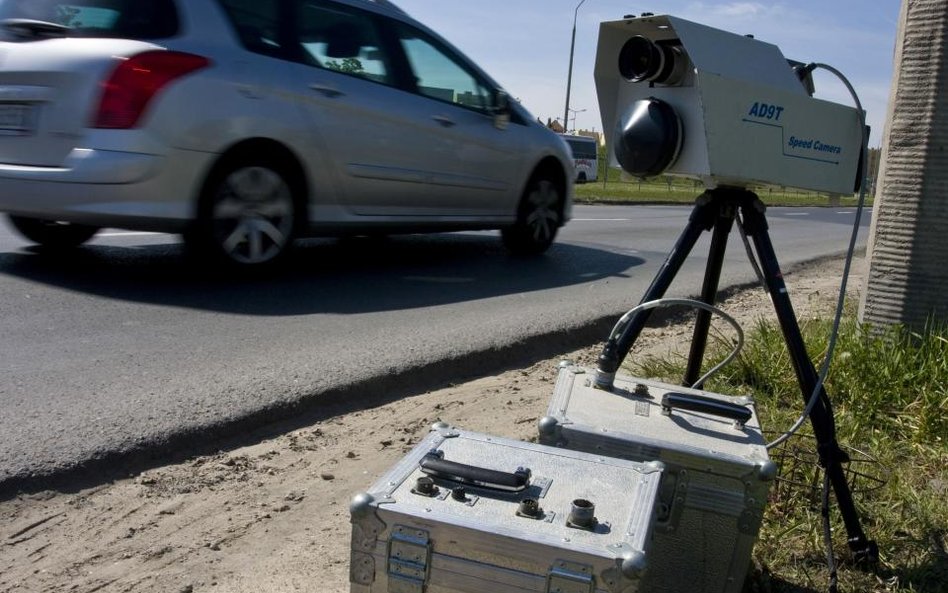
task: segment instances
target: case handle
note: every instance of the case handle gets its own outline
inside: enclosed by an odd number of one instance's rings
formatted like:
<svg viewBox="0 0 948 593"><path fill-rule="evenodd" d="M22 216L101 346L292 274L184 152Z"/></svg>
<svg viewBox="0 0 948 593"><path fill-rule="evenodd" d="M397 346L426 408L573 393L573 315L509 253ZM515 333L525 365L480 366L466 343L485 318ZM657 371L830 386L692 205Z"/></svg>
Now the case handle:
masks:
<svg viewBox="0 0 948 593"><path fill-rule="evenodd" d="M531 472L528 468L519 468L511 473L445 460L441 451L432 451L425 455L419 463L421 471L430 476L473 486L510 492L518 492L523 490L528 486Z"/></svg>
<svg viewBox="0 0 948 593"><path fill-rule="evenodd" d="M682 393L669 392L663 395L662 402L663 414L670 415L675 408L714 415L734 420L738 428L742 428L752 417L752 411L745 406L698 395L690 395Z"/></svg>

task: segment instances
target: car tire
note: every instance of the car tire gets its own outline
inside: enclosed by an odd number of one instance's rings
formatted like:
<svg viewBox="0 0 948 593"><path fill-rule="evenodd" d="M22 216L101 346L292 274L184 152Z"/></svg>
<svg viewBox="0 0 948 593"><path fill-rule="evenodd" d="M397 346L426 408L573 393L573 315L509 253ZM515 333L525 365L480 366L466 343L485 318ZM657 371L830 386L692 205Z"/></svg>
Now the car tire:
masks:
<svg viewBox="0 0 948 593"><path fill-rule="evenodd" d="M273 159L257 156L247 156L230 160L213 173L206 184L200 202L196 228L185 234L185 242L201 254L237 267L259 269L269 267L285 256L297 235L301 209L299 205L299 190L285 168Z"/></svg>
<svg viewBox="0 0 948 593"><path fill-rule="evenodd" d="M501 234L503 242L509 251L516 255L535 255L545 252L554 240L561 222L563 209L563 193L555 181L549 176L540 175L533 178L528 184L518 209L517 220L513 226L502 229Z"/></svg>
<svg viewBox="0 0 948 593"><path fill-rule="evenodd" d="M577 178L576 183L579 184L584 184L587 182L587 178L585 172L580 172Z"/></svg>
<svg viewBox="0 0 948 593"><path fill-rule="evenodd" d="M62 250L74 248L88 241L99 231L99 227L73 223L12 215L8 215L8 219L13 227L25 238L45 248L57 250Z"/></svg>

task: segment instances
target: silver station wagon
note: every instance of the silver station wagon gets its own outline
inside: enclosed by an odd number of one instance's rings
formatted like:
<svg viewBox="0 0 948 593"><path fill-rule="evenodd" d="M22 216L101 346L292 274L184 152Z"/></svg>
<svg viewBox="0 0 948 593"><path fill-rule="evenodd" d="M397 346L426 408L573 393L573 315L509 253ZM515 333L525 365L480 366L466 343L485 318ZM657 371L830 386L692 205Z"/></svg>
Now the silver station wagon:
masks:
<svg viewBox="0 0 948 593"><path fill-rule="evenodd" d="M571 214L573 166L567 145L506 94L489 76L446 41L386 0L0 0L0 210L24 237L49 249L73 248L90 239L102 227L180 233L192 248L233 264L258 268L280 259L296 237L499 229L505 245L516 254L537 254L547 249Z"/></svg>

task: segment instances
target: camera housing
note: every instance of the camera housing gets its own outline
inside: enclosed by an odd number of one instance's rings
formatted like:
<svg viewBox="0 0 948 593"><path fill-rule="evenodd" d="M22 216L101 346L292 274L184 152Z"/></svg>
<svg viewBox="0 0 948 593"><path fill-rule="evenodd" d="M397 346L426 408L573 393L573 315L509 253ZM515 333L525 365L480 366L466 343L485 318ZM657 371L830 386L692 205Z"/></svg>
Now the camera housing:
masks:
<svg viewBox="0 0 948 593"><path fill-rule="evenodd" d="M855 108L813 98L809 71L786 59L775 45L667 15L646 16L601 23L594 76L607 145L611 147L610 163L635 176L677 175L700 179L707 187L750 187L771 184L839 194L853 194L863 144L860 116Z"/></svg>

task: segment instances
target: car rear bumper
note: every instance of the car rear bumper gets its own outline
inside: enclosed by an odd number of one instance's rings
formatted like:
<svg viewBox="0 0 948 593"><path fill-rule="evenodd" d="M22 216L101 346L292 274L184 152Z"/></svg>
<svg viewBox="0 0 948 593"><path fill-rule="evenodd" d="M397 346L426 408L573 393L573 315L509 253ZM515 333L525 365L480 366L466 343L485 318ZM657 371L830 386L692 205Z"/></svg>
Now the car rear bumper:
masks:
<svg viewBox="0 0 948 593"><path fill-rule="evenodd" d="M163 161L163 157L156 155L82 148L78 148L71 151L61 167L30 166L0 163L0 179L31 180L58 183L123 184L140 181L155 174Z"/></svg>
<svg viewBox="0 0 948 593"><path fill-rule="evenodd" d="M193 218L200 179L205 175L216 155L191 151L173 150L164 156L127 152L75 148L61 167L37 167L0 163L0 211L10 214L90 224L96 226L113 226L178 233Z"/></svg>

